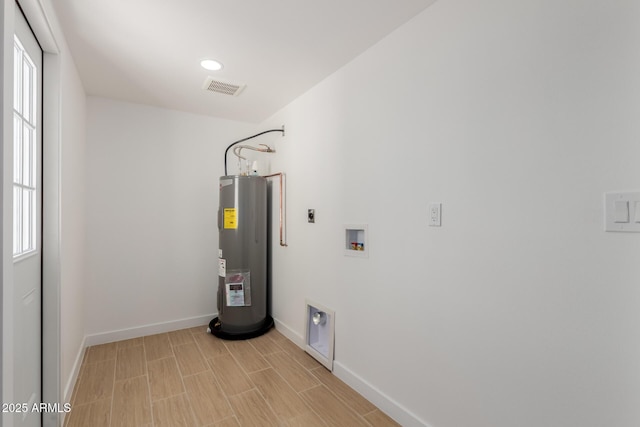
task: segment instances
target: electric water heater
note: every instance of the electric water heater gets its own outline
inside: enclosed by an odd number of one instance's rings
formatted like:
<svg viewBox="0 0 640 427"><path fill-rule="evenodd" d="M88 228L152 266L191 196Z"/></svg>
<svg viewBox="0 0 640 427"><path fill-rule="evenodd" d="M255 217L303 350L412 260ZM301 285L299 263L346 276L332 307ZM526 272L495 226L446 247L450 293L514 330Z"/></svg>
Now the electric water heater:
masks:
<svg viewBox="0 0 640 427"><path fill-rule="evenodd" d="M210 327L212 334L225 339L244 339L260 335L273 326L273 320L268 313L267 267L268 259L267 222L267 180L259 176L222 176L220 180L219 209L218 214L219 244L217 304L218 317L212 320Z"/></svg>

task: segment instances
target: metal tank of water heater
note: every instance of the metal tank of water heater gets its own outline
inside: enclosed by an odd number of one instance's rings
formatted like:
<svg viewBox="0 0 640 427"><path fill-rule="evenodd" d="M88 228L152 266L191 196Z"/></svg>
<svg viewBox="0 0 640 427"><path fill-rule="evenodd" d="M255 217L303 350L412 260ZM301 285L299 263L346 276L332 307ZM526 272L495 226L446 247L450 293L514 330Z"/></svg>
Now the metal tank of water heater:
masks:
<svg viewBox="0 0 640 427"><path fill-rule="evenodd" d="M235 175L220 177L220 186L218 220L219 238L219 254L217 302L218 317L212 320L209 327L213 335L226 339L245 339L263 334L273 326L273 320L268 312L267 268L268 256L267 225L267 179L260 176Z"/></svg>

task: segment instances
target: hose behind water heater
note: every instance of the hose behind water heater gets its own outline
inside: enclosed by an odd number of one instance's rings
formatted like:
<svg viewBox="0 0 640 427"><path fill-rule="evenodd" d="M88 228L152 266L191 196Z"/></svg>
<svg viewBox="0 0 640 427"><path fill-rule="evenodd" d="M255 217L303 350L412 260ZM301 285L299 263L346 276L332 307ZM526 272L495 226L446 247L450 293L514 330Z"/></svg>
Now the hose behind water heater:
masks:
<svg viewBox="0 0 640 427"><path fill-rule="evenodd" d="M228 174L227 163L227 157L229 149L235 145L262 135L273 132L281 132L284 137L285 131L284 124L281 129L273 129L261 132L257 134L247 137L234 142L227 147L225 151L224 158L224 168L225 176L229 175Z"/></svg>

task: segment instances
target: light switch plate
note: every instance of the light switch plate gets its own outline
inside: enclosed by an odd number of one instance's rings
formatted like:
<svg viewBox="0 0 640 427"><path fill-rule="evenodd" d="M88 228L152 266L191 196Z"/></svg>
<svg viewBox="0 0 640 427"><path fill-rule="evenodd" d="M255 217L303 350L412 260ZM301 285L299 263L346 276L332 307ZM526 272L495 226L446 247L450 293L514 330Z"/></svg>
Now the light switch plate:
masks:
<svg viewBox="0 0 640 427"><path fill-rule="evenodd" d="M618 232L640 232L640 192L636 191L627 191L625 192L613 192L605 193L604 202L605 231Z"/></svg>
<svg viewBox="0 0 640 427"><path fill-rule="evenodd" d="M614 222L619 223L629 223L629 200L614 200Z"/></svg>

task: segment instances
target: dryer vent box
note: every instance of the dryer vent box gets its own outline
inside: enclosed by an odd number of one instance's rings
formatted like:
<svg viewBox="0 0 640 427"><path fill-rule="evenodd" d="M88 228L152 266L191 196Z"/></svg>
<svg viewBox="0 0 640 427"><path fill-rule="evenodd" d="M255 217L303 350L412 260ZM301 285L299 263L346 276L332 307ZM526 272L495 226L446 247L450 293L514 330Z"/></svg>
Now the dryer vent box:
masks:
<svg viewBox="0 0 640 427"><path fill-rule="evenodd" d="M306 303L306 310L305 347L305 351L317 360L330 371L333 371L334 349L335 312L317 303L307 300Z"/></svg>

